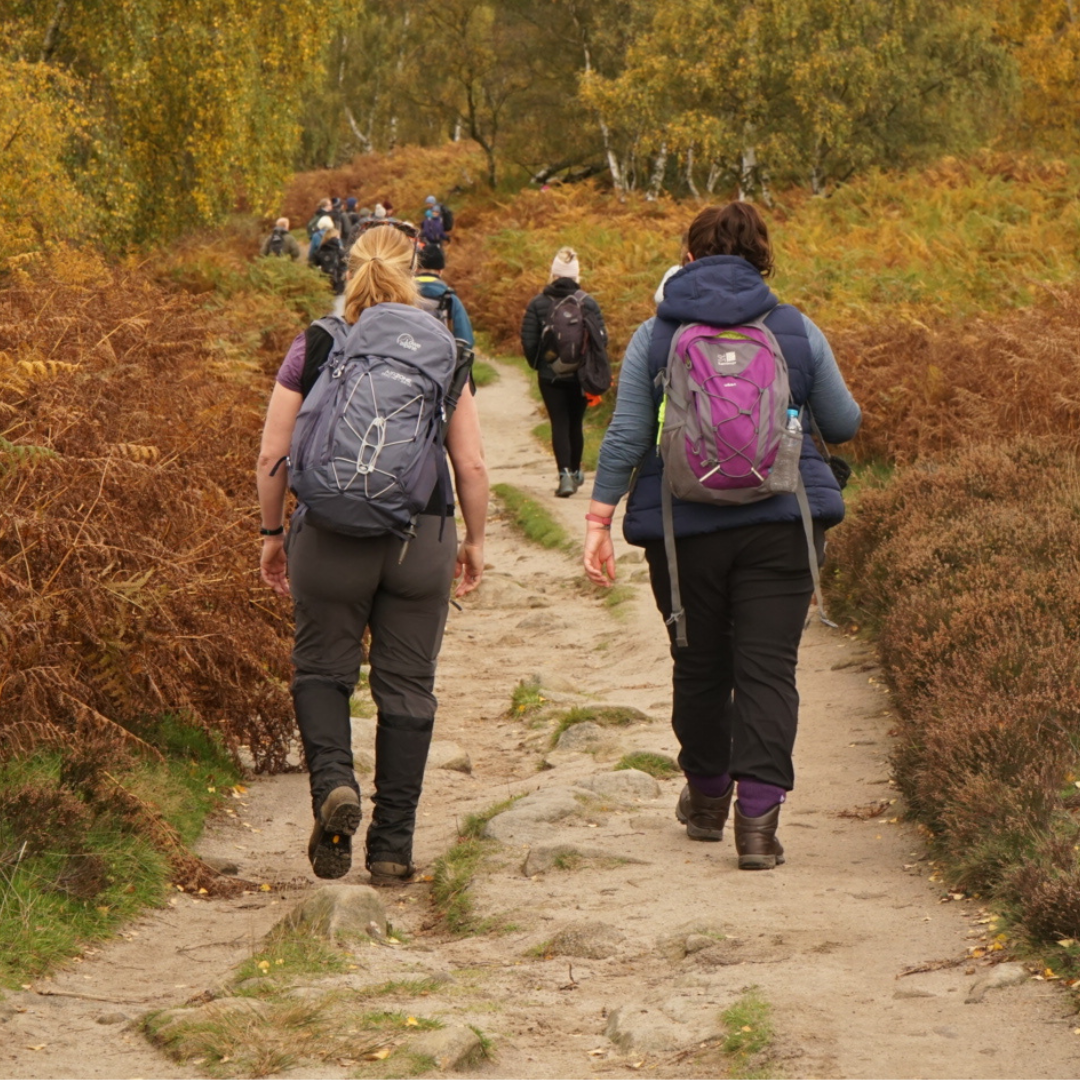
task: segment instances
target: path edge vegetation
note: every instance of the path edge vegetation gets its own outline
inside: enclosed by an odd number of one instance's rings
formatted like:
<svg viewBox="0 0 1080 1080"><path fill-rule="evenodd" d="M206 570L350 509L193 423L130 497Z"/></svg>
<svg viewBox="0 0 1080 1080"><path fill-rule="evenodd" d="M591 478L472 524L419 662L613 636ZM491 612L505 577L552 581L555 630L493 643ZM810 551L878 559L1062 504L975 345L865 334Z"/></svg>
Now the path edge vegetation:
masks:
<svg viewBox="0 0 1080 1080"><path fill-rule="evenodd" d="M849 450L857 466L847 522L832 534L829 593L848 626L876 641L886 673L898 739L892 763L912 817L925 827L946 884L998 905L1013 929L1009 948L1052 949L1051 972L1073 982L1080 974L1077 946L1055 944L1080 940L1080 869L1076 861L1080 731L1075 586L1076 451L1080 446L1080 418L1070 402L1078 373L1072 344L1080 323L1076 221L1064 209L1080 202L1080 170L1074 162L986 153L907 174L874 174L821 203L778 193L775 215L786 297L827 312L822 321L866 416L865 431ZM143 270L110 268L88 251L59 247L10 271L4 301L42 312L47 298L62 295L68 313L93 311L101 329L84 340L109 342L93 354L70 350L96 379L121 351L155 346L171 358L183 349L228 386L266 384L291 339L321 301L321 281L302 268L249 259L260 222L240 217L222 231L190 238ZM597 244L596 215L633 217L645 206L631 198L617 207L605 193L589 186L544 194L526 191L502 204L469 203L455 257L464 268L459 290L495 344L512 339L520 309L511 286L527 300L543 282L527 278L560 229L579 229L588 244ZM891 275L919 283L926 247L897 232L895 219L929 220L935 192L944 192L951 219L938 241L959 250L978 221L978 253L1008 234L1012 266L1026 288L997 291L1000 266L966 285L963 302L944 311L921 285L897 297L873 289L869 252L888 250ZM610 269L626 279L604 278L600 249L590 263L601 301L611 311L615 360L676 246L678 226L693 208L664 199L648 209L642 250L610 249ZM50 408L68 363L42 359L63 331L55 320L14 318L0 326L0 409ZM0 445L0 480L44 484L70 451L29 427L7 430ZM168 456L147 430L87 456L125 474L170 467ZM205 488L238 526L248 519L243 484L251 463L227 447L228 479ZM115 727L117 742L139 741L135 713L114 707L107 694L95 700L97 728ZM151 297L165 317L146 329L135 306L110 306L120 294ZM854 238L861 246L850 284L830 252ZM151 599L136 575L107 583L116 594ZM142 822L167 850L173 834L152 813ZM248 394L237 413L248 426L244 439L254 439L257 413ZM27 761L41 748L31 726L24 729ZM267 685L285 709L284 684L270 671ZM831 265L827 295L807 289ZM284 622L273 616L271 638L285 641ZM4 840L4 867L23 846ZM410 150L414 175L422 170L423 153ZM611 405L589 417L603 424ZM261 764L281 768L276 751ZM97 783L91 769L78 782Z"/></svg>

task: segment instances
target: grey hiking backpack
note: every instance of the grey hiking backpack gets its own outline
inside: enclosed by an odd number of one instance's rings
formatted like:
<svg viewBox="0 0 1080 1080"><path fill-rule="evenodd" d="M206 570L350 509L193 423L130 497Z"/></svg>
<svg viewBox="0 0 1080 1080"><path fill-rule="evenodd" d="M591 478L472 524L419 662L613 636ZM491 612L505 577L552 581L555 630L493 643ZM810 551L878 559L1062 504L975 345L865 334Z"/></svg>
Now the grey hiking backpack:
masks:
<svg viewBox="0 0 1080 1080"><path fill-rule="evenodd" d="M312 525L359 538L391 534L407 540L413 535L416 518L428 505L445 470L442 447L446 426L456 400L456 347L450 333L438 321L415 307L387 302L367 309L352 327L334 315L316 322L335 339L331 352L297 416L288 460L290 484Z"/></svg>

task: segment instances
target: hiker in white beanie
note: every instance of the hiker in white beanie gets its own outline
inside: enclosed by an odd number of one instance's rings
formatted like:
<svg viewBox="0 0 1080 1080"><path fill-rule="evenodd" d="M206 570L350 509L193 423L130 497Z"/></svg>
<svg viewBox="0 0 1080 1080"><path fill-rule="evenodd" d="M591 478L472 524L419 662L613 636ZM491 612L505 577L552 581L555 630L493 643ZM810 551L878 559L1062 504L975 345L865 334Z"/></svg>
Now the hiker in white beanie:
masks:
<svg viewBox="0 0 1080 1080"><path fill-rule="evenodd" d="M557 497L572 496L585 481L581 461L584 447L583 420L588 402L581 386L578 371L584 359L588 333L606 345L607 337L600 309L595 299L580 288L580 266L577 254L572 248L563 247L556 254L551 265L550 280L542 292L530 301L523 319L521 334L523 352L530 366L537 370L540 391L551 422L553 450L559 472Z"/></svg>
<svg viewBox="0 0 1080 1080"><path fill-rule="evenodd" d="M576 283L580 281L580 266L577 254L571 247L562 247L552 261L550 280L553 282L561 278L567 278Z"/></svg>

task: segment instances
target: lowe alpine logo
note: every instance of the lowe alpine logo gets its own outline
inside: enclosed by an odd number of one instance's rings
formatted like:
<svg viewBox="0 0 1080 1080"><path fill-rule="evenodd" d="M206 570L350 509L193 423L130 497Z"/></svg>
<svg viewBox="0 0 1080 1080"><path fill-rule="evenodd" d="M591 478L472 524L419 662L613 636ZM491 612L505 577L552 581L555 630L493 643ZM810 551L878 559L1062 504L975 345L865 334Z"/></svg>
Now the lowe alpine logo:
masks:
<svg viewBox="0 0 1080 1080"><path fill-rule="evenodd" d="M387 378L393 379L409 386L413 386L413 380L409 377L396 371L388 370L384 373Z"/></svg>
<svg viewBox="0 0 1080 1080"><path fill-rule="evenodd" d="M421 344L416 341L409 333L402 333L397 339L397 343L406 349L415 352L422 348Z"/></svg>

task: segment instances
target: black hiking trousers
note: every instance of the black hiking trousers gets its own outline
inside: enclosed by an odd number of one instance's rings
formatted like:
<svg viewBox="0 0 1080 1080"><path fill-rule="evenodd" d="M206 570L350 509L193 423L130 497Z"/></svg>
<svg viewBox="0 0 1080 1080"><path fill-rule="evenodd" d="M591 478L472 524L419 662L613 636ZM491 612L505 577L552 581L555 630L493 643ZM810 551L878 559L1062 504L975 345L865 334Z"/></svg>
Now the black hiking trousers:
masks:
<svg viewBox="0 0 1080 1080"><path fill-rule="evenodd" d="M539 378L539 388L550 419L552 446L558 469L574 472L580 470L584 446L583 421L587 404L578 379L574 377L565 381L549 381Z"/></svg>
<svg viewBox="0 0 1080 1080"><path fill-rule="evenodd" d="M402 561L402 541L394 537L355 538L319 529L302 519L290 531L287 543L288 568L296 621L292 694L309 773L314 814L332 789L345 784L360 793L353 767L350 700L360 674L365 629L370 627L369 684L377 709L373 813L367 834L367 861L410 862L415 821L437 704L433 691L437 661L446 621L457 550L454 519L423 514Z"/></svg>
<svg viewBox="0 0 1080 1080"><path fill-rule="evenodd" d="M805 531L801 521L742 527L676 540L678 570L689 645L680 649L675 643L675 628L669 627L673 665L673 728L680 744L679 766L688 774L755 780L790 790L795 786L792 754L797 730L799 701L795 676L798 650L813 590ZM663 539L644 545L656 604L666 620L671 614L670 578ZM824 530L815 525L815 543L820 564L824 556Z"/></svg>

